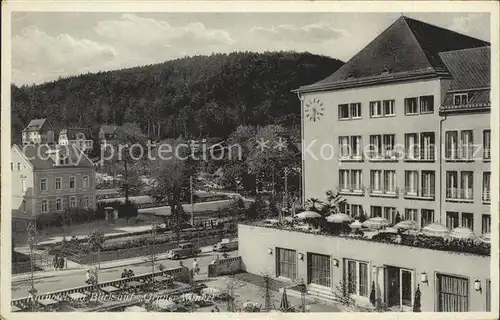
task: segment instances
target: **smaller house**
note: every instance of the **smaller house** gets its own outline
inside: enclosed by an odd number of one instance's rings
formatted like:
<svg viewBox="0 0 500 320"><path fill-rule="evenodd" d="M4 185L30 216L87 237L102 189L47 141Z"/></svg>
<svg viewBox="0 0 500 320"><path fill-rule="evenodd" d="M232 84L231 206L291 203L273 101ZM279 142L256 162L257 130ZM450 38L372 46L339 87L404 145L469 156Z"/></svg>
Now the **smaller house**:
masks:
<svg viewBox="0 0 500 320"><path fill-rule="evenodd" d="M73 145L77 147L81 150L87 153L91 152L93 148L93 141L91 138L90 130L83 128L70 128L68 129L63 129L60 131L58 141L59 145Z"/></svg>
<svg viewBox="0 0 500 320"><path fill-rule="evenodd" d="M49 120L47 119L32 119L28 125L22 132L22 144L25 145L48 144L55 144L54 129Z"/></svg>

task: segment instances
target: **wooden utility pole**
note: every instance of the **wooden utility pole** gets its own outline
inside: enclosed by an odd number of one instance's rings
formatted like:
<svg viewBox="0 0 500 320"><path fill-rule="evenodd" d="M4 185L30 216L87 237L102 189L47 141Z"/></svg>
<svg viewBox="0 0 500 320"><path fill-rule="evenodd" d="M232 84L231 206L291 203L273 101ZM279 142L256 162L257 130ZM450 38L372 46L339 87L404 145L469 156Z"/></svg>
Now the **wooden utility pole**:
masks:
<svg viewBox="0 0 500 320"><path fill-rule="evenodd" d="M190 194L191 212L191 225L195 226L194 225L194 209L193 192L193 176L190 176Z"/></svg>

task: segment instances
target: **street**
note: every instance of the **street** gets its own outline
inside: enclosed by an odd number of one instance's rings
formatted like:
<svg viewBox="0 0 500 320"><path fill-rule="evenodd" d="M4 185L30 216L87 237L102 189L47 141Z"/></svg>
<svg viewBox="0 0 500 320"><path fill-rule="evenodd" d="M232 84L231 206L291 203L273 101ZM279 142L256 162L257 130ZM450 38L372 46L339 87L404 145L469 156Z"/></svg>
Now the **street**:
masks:
<svg viewBox="0 0 500 320"><path fill-rule="evenodd" d="M35 287L39 293L43 293L76 287L84 285L85 275L85 269L81 269L73 272L67 273L52 277L35 280ZM99 282L108 281L120 278L124 269L131 269L137 275L151 272L151 264L146 262L139 265L120 266L102 270L99 273ZM12 283L12 299L26 297L30 288L30 280ZM216 256L215 252L201 253L197 258L201 270L200 273L202 276L206 276L208 265ZM170 260L160 260L166 269L179 266L179 260ZM187 268L192 268L193 258L181 260ZM231 256L237 256L239 252L235 251L228 254Z"/></svg>

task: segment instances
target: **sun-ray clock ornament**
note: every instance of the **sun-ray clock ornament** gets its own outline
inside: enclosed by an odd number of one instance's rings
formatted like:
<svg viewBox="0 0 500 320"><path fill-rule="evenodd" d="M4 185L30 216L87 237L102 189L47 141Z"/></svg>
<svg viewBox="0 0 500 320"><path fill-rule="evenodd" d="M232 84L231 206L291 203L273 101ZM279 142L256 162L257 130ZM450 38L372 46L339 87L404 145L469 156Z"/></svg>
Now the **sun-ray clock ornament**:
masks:
<svg viewBox="0 0 500 320"><path fill-rule="evenodd" d="M320 120L320 119L324 114L324 110L323 103L317 98L313 98L313 99L308 101L305 106L305 117L310 121L315 122Z"/></svg>

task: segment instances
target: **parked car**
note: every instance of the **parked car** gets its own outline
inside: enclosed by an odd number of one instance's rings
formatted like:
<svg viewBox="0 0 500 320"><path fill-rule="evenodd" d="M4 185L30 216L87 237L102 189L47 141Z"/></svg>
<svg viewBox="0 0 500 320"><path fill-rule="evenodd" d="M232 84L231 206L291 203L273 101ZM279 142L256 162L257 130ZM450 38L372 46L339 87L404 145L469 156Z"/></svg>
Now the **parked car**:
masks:
<svg viewBox="0 0 500 320"><path fill-rule="evenodd" d="M222 241L218 243L213 246L213 251L218 252L224 252L236 250L238 249L238 239L223 239Z"/></svg>
<svg viewBox="0 0 500 320"><path fill-rule="evenodd" d="M196 256L201 253L201 249L196 246L192 243L183 243L185 244L180 244L178 248L170 250L167 254L167 258L175 260L183 258L187 258L191 257Z"/></svg>

